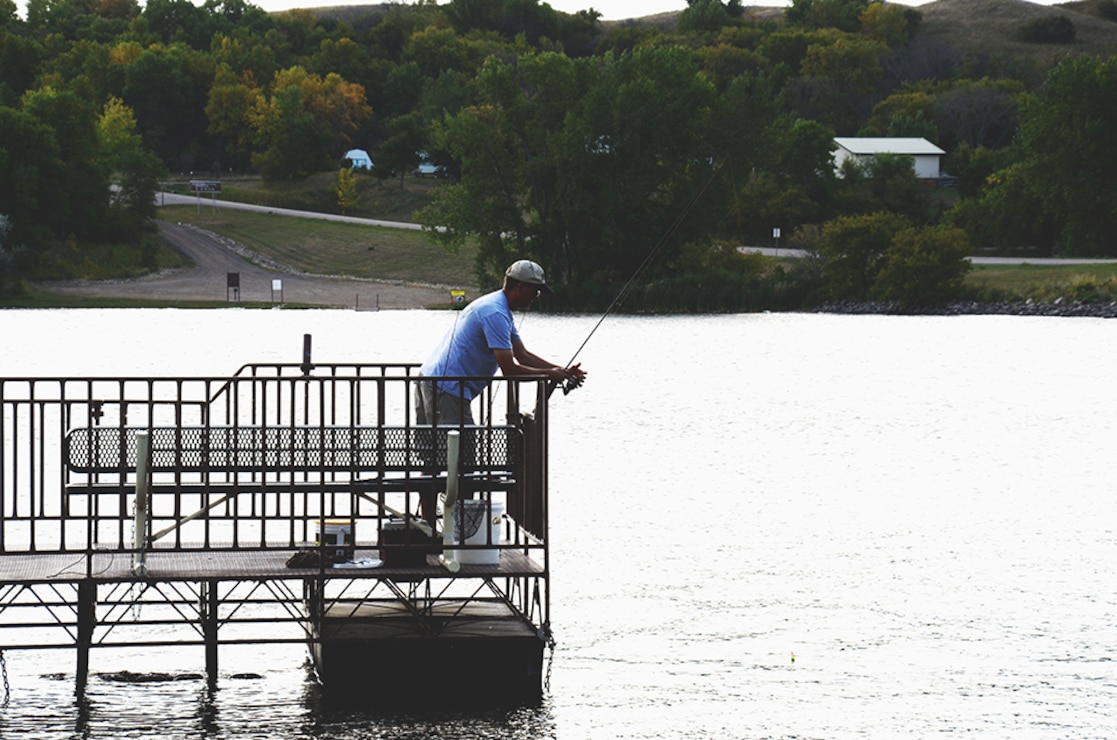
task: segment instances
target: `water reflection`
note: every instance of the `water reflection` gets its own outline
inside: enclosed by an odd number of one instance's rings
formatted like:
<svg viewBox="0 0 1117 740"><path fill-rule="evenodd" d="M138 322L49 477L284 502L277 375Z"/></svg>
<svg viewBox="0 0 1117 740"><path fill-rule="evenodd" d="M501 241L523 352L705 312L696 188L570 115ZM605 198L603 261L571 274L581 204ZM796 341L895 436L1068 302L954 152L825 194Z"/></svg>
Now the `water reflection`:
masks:
<svg viewBox="0 0 1117 740"><path fill-rule="evenodd" d="M534 739L555 737L556 730L550 698L535 694L533 698L518 700L514 697L489 695L471 690L469 676L444 676L432 665L430 686L421 695L385 697L371 696L354 687L338 690L308 681L303 699L309 724L305 729L310 737L364 740L383 738L413 738L420 740L441 736L484 738Z"/></svg>

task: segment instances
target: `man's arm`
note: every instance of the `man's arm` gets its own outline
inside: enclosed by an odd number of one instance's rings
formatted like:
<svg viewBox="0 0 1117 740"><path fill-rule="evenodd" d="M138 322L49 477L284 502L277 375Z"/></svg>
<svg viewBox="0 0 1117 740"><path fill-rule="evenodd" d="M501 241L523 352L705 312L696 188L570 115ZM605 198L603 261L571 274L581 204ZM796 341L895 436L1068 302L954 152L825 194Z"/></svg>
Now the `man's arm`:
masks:
<svg viewBox="0 0 1117 740"><path fill-rule="evenodd" d="M495 358L504 376L509 377L528 375L542 375L557 381L573 380L580 385L584 380L585 372L581 370L580 363L567 368L553 364L539 357L528 351L521 341L513 341L513 350L501 349L493 350Z"/></svg>

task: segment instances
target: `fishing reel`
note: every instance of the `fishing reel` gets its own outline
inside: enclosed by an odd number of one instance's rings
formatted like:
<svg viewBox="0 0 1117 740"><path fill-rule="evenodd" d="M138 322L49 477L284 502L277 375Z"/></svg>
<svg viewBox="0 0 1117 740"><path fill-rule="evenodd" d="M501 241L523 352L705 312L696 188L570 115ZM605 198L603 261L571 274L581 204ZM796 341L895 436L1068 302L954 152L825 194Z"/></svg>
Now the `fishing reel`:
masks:
<svg viewBox="0 0 1117 740"><path fill-rule="evenodd" d="M551 381L548 392L548 397L553 394L554 391L561 387L564 396L567 395L581 386L583 382L572 379L567 379L563 381Z"/></svg>

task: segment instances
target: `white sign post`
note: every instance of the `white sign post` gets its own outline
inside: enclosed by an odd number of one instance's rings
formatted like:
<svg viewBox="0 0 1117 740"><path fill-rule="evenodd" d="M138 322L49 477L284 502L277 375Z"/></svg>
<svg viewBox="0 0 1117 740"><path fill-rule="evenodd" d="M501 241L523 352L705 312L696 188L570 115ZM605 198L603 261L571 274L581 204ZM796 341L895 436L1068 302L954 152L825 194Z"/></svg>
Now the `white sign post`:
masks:
<svg viewBox="0 0 1117 740"><path fill-rule="evenodd" d="M215 212L216 208L215 203L215 197L222 192L222 186L220 181L191 180L189 184L192 193L196 195L199 214L200 210L201 195L206 193L210 194L211 200L211 209Z"/></svg>

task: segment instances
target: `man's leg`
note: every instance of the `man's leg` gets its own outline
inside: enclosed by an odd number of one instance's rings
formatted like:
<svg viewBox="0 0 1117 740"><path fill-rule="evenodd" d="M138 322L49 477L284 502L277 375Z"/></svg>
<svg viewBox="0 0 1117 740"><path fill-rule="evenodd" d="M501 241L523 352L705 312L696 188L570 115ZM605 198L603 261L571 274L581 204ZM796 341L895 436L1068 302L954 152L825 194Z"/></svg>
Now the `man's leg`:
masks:
<svg viewBox="0 0 1117 740"><path fill-rule="evenodd" d="M434 381L423 379L416 384L414 396L416 424L422 426L436 424L440 427L455 427L474 424L470 403L462 398L439 388ZM421 516L434 528L437 515L437 491L432 489L420 494ZM438 474L436 462L439 456L434 448L437 438L433 431L422 443L422 455L426 470L430 474Z"/></svg>

